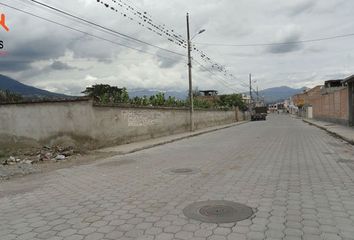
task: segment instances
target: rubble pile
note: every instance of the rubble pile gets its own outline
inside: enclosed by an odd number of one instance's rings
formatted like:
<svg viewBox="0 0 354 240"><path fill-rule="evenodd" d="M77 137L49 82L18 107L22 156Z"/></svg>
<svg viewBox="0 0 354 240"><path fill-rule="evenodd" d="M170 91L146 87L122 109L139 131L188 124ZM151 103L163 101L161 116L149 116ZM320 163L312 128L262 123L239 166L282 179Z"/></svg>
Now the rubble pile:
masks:
<svg viewBox="0 0 354 240"><path fill-rule="evenodd" d="M55 146L54 147L44 146L42 149L34 151L30 151L23 153L18 153L13 155L15 156L11 156L3 161L2 164L3 165L28 164L32 164L37 163L49 161L62 161L67 159L71 156L75 154L74 148L73 147L69 147Z"/></svg>

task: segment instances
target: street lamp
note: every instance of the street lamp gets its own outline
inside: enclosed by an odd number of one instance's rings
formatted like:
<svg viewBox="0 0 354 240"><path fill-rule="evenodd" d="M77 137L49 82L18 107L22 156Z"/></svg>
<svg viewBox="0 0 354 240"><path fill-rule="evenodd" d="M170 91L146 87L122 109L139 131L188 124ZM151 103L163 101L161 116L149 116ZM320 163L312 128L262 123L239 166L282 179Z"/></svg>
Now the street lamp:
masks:
<svg viewBox="0 0 354 240"><path fill-rule="evenodd" d="M198 35L206 31L207 30L203 29L198 32L191 38L190 37L189 17L189 15L187 12L187 40L188 60L188 64L189 84L189 92L190 112L190 130L191 132L194 131L194 117L193 119L194 109L193 95L192 84L192 62L191 55L192 47L191 40L192 40Z"/></svg>
<svg viewBox="0 0 354 240"><path fill-rule="evenodd" d="M192 40L198 35L203 33L207 30L203 29L201 30L194 35L191 39Z"/></svg>

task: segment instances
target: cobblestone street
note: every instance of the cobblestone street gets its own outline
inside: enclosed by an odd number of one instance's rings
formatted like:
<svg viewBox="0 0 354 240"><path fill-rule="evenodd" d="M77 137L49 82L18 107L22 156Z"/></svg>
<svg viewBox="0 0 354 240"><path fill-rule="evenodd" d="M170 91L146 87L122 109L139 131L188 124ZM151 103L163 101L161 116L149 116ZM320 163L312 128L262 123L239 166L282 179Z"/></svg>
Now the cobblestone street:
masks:
<svg viewBox="0 0 354 240"><path fill-rule="evenodd" d="M276 239L293 240L335 240L339 239L354 240L354 147L336 138L317 128L289 116L270 116L268 121L253 122L122 156L118 156L88 164L1 183L0 188L0 240L20 239L71 240L117 239L166 240L170 239L251 240ZM204 223L184 217L183 209L190 204L206 200L226 200L244 204L253 208L254 214L251 218L240 222L222 224ZM192 172L171 172L170 169L192 169Z"/></svg>

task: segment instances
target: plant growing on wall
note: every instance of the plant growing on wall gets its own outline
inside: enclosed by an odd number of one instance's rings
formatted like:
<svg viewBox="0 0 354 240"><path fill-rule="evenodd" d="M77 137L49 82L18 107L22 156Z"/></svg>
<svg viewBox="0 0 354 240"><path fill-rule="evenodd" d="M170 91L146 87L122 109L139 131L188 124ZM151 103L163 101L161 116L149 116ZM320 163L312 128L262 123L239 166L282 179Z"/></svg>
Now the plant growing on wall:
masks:
<svg viewBox="0 0 354 240"><path fill-rule="evenodd" d="M87 96L92 98L97 103L103 104L122 103L127 103L138 106L154 106L177 107L189 107L189 99L184 100L180 100L174 97L170 96L166 98L164 93L160 92L154 95L149 97L145 96L141 97L135 97L130 99L126 88L119 88L115 86L111 86L106 84L97 84L87 88L83 93ZM240 94L223 95L219 96L214 99L204 99L200 96L200 93L197 88L194 91L194 104L195 108L210 109L210 108L223 109L230 109L234 107L239 107L240 110L247 110L246 104L244 103Z"/></svg>

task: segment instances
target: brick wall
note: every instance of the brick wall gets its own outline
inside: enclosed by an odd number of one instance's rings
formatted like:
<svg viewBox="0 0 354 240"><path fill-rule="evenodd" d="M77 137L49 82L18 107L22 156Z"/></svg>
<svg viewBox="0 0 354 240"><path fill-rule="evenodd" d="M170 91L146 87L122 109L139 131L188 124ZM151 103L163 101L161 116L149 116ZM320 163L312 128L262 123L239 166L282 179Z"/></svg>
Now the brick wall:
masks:
<svg viewBox="0 0 354 240"><path fill-rule="evenodd" d="M348 124L349 117L348 110L348 92L347 87L339 90L332 92L324 94L318 93L309 98L309 105L313 105L313 115L315 119L332 122L344 124Z"/></svg>

